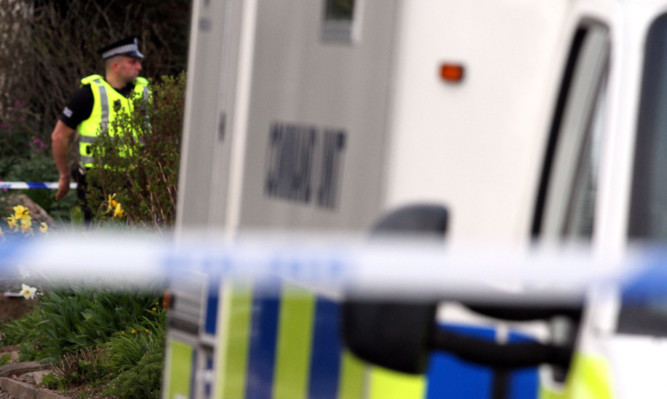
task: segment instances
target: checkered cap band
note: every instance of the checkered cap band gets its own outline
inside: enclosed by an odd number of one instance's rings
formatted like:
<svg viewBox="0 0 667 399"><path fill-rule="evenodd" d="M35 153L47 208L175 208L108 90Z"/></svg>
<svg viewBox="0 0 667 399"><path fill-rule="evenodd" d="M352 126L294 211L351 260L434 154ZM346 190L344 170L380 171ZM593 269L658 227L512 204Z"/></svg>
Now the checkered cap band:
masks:
<svg viewBox="0 0 667 399"><path fill-rule="evenodd" d="M102 54L102 58L105 59L118 55L126 54L131 53L135 53L143 58L143 54L139 53L138 47L136 43L131 43L133 44L128 44L113 48L107 51Z"/></svg>

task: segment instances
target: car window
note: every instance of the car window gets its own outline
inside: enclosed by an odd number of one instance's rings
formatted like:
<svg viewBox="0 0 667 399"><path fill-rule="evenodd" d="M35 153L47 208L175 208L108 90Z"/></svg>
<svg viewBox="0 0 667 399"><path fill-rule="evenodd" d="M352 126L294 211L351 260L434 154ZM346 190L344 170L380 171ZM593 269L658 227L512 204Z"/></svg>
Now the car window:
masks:
<svg viewBox="0 0 667 399"><path fill-rule="evenodd" d="M595 199L599 150L606 96L605 84L609 61L609 36L608 29L601 25L589 23L579 28L573 39L569 59L566 66L548 143L535 213L532 233L534 238L559 241L566 240L587 240L592 238L595 212Z"/></svg>
<svg viewBox="0 0 667 399"><path fill-rule="evenodd" d="M648 32L646 40L639 113L637 125L630 210L628 228L629 241L646 243L653 242L664 244L667 238L667 44L664 39L667 34L667 15L662 15L654 21ZM617 328L620 333L667 336L667 293L664 288L644 279L631 282L624 287Z"/></svg>

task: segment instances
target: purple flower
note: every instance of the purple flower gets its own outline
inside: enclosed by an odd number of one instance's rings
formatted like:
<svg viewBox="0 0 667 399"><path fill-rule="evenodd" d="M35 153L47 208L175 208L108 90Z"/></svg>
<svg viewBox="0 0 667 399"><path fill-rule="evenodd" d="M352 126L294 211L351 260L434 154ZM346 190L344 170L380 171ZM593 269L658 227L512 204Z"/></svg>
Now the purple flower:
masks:
<svg viewBox="0 0 667 399"><path fill-rule="evenodd" d="M35 138L31 143L32 147L33 147L35 152L38 153L42 150L45 146L44 142L38 138Z"/></svg>

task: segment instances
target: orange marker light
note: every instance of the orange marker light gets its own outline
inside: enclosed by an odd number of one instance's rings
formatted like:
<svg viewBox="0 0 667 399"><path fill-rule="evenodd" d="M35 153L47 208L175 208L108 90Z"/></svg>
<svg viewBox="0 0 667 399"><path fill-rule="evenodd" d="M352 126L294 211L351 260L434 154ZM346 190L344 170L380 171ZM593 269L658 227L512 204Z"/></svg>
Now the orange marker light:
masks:
<svg viewBox="0 0 667 399"><path fill-rule="evenodd" d="M174 298L172 292L168 290L167 290L163 292L162 305L164 309L169 309L173 308L174 302Z"/></svg>
<svg viewBox="0 0 667 399"><path fill-rule="evenodd" d="M464 74L464 69L462 65L458 64L445 63L440 66L440 76L444 81L452 83L459 83L463 80Z"/></svg>

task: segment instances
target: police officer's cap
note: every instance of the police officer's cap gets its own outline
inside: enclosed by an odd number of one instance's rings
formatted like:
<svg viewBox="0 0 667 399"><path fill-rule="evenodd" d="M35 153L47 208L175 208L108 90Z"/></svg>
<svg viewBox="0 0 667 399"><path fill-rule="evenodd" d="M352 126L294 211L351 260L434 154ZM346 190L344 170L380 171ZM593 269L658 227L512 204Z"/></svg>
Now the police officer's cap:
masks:
<svg viewBox="0 0 667 399"><path fill-rule="evenodd" d="M144 56L139 50L138 40L137 36L130 36L115 42L109 45L99 49L98 52L102 57L103 60L116 56L121 55L137 58L144 58Z"/></svg>

